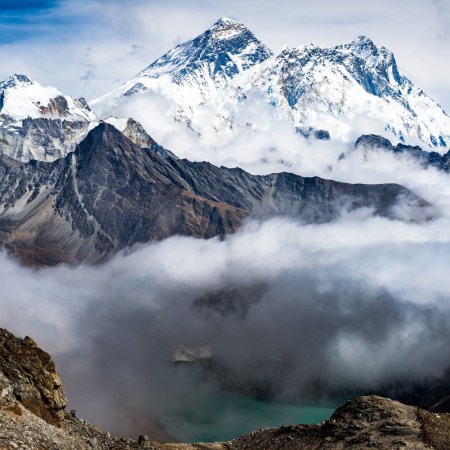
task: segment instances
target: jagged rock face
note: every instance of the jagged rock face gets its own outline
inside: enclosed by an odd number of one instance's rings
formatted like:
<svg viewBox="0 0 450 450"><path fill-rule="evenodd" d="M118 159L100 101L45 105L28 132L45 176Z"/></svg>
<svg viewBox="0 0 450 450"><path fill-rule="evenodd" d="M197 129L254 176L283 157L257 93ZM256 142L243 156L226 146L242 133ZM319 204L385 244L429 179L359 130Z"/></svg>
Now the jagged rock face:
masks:
<svg viewBox="0 0 450 450"><path fill-rule="evenodd" d="M223 18L194 40L179 45L114 91L92 101L91 105L103 117L110 115L117 107L133 97L141 98L140 109L148 93L156 93L167 98L172 106L171 112L176 120L185 122L198 133L203 132L195 123L201 115L200 110L206 103L213 113L210 126L230 132L253 121L241 117L245 110L239 108L252 99L255 90L262 94L271 105L275 116L287 118L295 127L303 129L327 129L333 138L348 140L354 137L352 125L359 118L368 119L390 135L405 143L411 140L418 140L442 153L450 141L450 118L439 105L400 73L393 53L364 36L359 37L351 43L330 48L322 48L314 44L296 48L286 48L276 57L241 23Z"/></svg>
<svg viewBox="0 0 450 450"><path fill-rule="evenodd" d="M80 121L54 120L56 119L38 118L36 119L28 118L18 124L14 123L3 122L3 127L0 123L0 153L11 157L19 161L27 162L34 159L37 160L50 162L62 157L75 150L78 143L82 141L87 134L90 126L88 122Z"/></svg>
<svg viewBox="0 0 450 450"><path fill-rule="evenodd" d="M28 337L24 339L17 338L4 329L0 329L0 406L8 406L17 401L34 414L50 423L61 421L64 417L64 409L68 402L62 388L61 380L56 370L55 365L49 354L38 348L32 339Z"/></svg>
<svg viewBox="0 0 450 450"><path fill-rule="evenodd" d="M183 171L191 189L198 194L217 201L222 201L250 212L253 216L265 218L279 215L298 218L307 223L322 223L335 219L346 204L350 210L365 207L373 208L376 215L391 216L391 209L396 201L404 195L414 201L410 193L401 186L392 184L374 185L353 184L341 183L323 179L318 177L303 177L288 173L281 173L263 176L253 176L238 168L234 169L218 168L208 163L194 163L184 160L172 162L172 166L179 172ZM419 200L420 205L425 206L424 202Z"/></svg>
<svg viewBox="0 0 450 450"><path fill-rule="evenodd" d="M164 158L170 157L177 160L177 156L173 153L159 145L145 130L143 126L138 122L131 118L125 119L118 119L114 117L110 117L104 121L110 124L122 132L124 136L139 147L149 149L158 154Z"/></svg>
<svg viewBox="0 0 450 450"><path fill-rule="evenodd" d="M263 176L253 176L240 169L219 168L207 163L197 163L160 156L151 149L137 146L111 125L103 123L88 134L73 154L52 163L36 162L20 163L4 156L0 158L0 240L29 263L50 264L64 261L70 263L99 261L123 248L139 243L162 239L176 234L201 238L222 237L237 230L245 217L253 216L264 219L282 215L299 219L307 223L328 221L337 217L343 207L350 209L369 207L378 215L393 217L396 203L399 199L410 203L413 210L425 210L429 205L406 189L397 185L354 185L316 178L308 178L286 173Z"/></svg>

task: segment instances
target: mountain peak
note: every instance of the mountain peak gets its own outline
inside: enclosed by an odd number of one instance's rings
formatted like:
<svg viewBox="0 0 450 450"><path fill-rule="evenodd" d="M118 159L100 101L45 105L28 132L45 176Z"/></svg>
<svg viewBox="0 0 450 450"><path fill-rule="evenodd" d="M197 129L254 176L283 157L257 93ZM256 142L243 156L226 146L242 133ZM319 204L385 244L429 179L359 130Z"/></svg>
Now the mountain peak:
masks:
<svg viewBox="0 0 450 450"><path fill-rule="evenodd" d="M34 83L33 82L28 76L21 74L15 74L10 76L6 79L5 80L0 82L0 90L4 90L11 87L30 85Z"/></svg>
<svg viewBox="0 0 450 450"><path fill-rule="evenodd" d="M366 36L361 35L351 42L350 43L336 48L343 48L352 52L364 58L373 56L381 60L385 60L389 63L395 63L395 59L393 53L389 50L383 46L376 45L374 41L370 38Z"/></svg>
<svg viewBox="0 0 450 450"><path fill-rule="evenodd" d="M244 24L243 23L227 17L222 17L214 23L211 29L224 28L232 26L244 26Z"/></svg>
<svg viewBox="0 0 450 450"><path fill-rule="evenodd" d="M62 119L72 121L81 121L85 122L94 121L96 118L92 112L84 99L73 99L72 97L63 95L59 90L51 86L44 86L25 75L19 74L15 74L0 83L0 112L3 116L7 116L14 120L19 121L29 118L33 119L42 118Z"/></svg>
<svg viewBox="0 0 450 450"><path fill-rule="evenodd" d="M21 74L15 74L8 78L11 79L13 81L22 83L27 84L32 84L33 82L27 75Z"/></svg>
<svg viewBox="0 0 450 450"><path fill-rule="evenodd" d="M342 50L349 51L364 58L372 56L377 56L382 53L388 53L386 48L377 46L374 42L370 37L364 35L360 35L354 40L347 44L336 47L337 50Z"/></svg>
<svg viewBox="0 0 450 450"><path fill-rule="evenodd" d="M361 35L352 41L350 45L363 47L372 46L376 47L376 46L373 40L369 37L364 35Z"/></svg>
<svg viewBox="0 0 450 450"><path fill-rule="evenodd" d="M156 61L135 77L145 86L145 78L158 78L165 75L172 75L178 84L188 77L201 71L206 72L199 78L204 79L205 75L213 79L224 77L230 78L239 73L247 70L272 56L272 52L254 36L254 35L243 23L224 17L216 22L202 34L191 40L178 45Z"/></svg>
<svg viewBox="0 0 450 450"><path fill-rule="evenodd" d="M213 25L208 31L212 32L212 37L219 40L224 39L229 39L244 32L248 30L244 24L229 18L223 17L213 24Z"/></svg>

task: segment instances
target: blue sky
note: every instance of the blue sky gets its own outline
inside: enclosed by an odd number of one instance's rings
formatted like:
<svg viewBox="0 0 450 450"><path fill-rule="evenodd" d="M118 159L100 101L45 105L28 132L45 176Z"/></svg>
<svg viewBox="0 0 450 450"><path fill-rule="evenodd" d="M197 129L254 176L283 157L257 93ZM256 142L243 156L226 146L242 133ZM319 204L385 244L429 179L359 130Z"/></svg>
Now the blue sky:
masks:
<svg viewBox="0 0 450 450"><path fill-rule="evenodd" d="M53 21L49 13L58 6L57 0L2 0L0 3L0 43L8 43L15 42L20 40L32 38L37 29L42 28L43 24L46 28L51 27Z"/></svg>
<svg viewBox="0 0 450 450"><path fill-rule="evenodd" d="M43 84L51 84L72 95L82 95L89 99L101 95L137 73L179 42L196 36L201 33L220 17L227 16L243 21L264 43L277 53L284 45L297 46L314 42L323 46L332 46L347 42L362 34L370 36L376 43L387 47L395 53L401 70L450 112L450 44L448 31L450 27L450 2L446 0L379 0L375 2L357 2L353 0L246 0L126 0L0 0L0 80L14 73L25 73Z"/></svg>
<svg viewBox="0 0 450 450"><path fill-rule="evenodd" d="M24 12L29 11L34 11L45 10L53 7L57 4L57 0L3 0L0 4L0 10L2 13L7 12L15 12L20 11Z"/></svg>

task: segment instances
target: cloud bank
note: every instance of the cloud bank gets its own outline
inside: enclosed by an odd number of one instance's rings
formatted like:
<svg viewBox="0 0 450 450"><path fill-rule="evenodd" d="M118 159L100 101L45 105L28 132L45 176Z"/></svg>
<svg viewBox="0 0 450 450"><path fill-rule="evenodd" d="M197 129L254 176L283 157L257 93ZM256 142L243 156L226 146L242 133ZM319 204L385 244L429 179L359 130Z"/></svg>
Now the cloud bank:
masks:
<svg viewBox="0 0 450 450"><path fill-rule="evenodd" d="M352 132L342 135L340 140L332 135L330 141L319 141L313 138L306 139L298 133L284 117L275 118L273 108L262 94L254 92L249 95L249 101L230 107L229 115L233 117L230 128L229 123L218 119L213 105L205 104L198 106L190 117L192 129L184 121L178 122L172 119L177 111L176 106L163 96L153 92L125 101L112 112L116 117L132 117L143 125L146 130L159 144L175 153L178 157L196 161L208 161L217 166L239 167L253 174L264 174L288 172L311 177L315 176L350 183L395 183L403 185L439 208L442 214L446 214L450 192L447 175L431 167L425 170L418 161L407 154L396 154L380 149L355 149L355 141L363 134L374 134L387 135L382 125L365 117L355 117L350 128ZM317 129L326 128L326 120L323 120L321 128L318 123ZM391 137L393 145L399 143L395 137Z"/></svg>

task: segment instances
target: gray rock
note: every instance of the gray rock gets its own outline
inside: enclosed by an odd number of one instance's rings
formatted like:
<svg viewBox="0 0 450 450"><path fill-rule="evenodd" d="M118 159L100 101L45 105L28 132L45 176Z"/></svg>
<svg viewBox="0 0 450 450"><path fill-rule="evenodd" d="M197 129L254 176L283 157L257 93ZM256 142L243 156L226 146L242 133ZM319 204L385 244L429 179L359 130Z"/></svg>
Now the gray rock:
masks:
<svg viewBox="0 0 450 450"><path fill-rule="evenodd" d="M87 134L89 129L89 123L85 121L76 121L42 118L35 119L29 118L24 120L20 123L10 122L7 116L0 116L0 153L20 161L27 162L33 159L50 162L62 157L75 150L78 143L82 141Z"/></svg>
<svg viewBox="0 0 450 450"><path fill-rule="evenodd" d="M391 142L387 139L377 135L363 135L355 142L355 148L370 149L380 149L393 152L397 154L406 154L417 160L424 168L433 167L445 171L450 171L450 165L449 160L450 158L450 151L444 155L442 155L436 152L429 152L424 150L418 146L407 145L400 143L396 146L393 146Z"/></svg>

